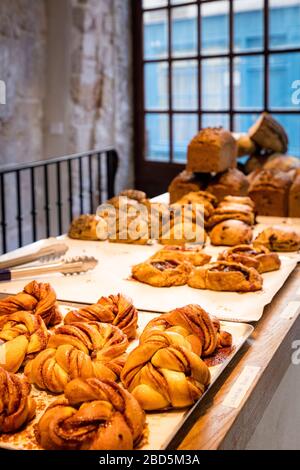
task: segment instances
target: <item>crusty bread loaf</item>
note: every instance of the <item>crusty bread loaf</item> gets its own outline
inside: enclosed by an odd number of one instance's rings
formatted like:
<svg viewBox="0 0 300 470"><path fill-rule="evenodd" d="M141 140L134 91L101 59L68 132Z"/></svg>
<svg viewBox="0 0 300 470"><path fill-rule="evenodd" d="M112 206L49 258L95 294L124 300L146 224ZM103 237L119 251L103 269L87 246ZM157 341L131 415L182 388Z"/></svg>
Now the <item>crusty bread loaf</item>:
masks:
<svg viewBox="0 0 300 470"><path fill-rule="evenodd" d="M198 176L191 172L185 170L181 172L178 176L173 179L169 186L168 190L170 194L170 203L172 204L176 202L180 199L187 194L191 192L197 192L200 190L204 189L205 184Z"/></svg>
<svg viewBox="0 0 300 470"><path fill-rule="evenodd" d="M291 186L289 194L289 217L300 217L300 169L295 172L297 173L296 174L293 183Z"/></svg>
<svg viewBox="0 0 300 470"><path fill-rule="evenodd" d="M236 169L230 169L222 173L216 175L208 186L206 190L216 196L219 202L223 200L227 195L238 196L247 196L249 187L249 183L246 176L240 171Z"/></svg>
<svg viewBox="0 0 300 470"><path fill-rule="evenodd" d="M249 195L254 202L258 215L288 217L289 188L290 189L292 182L292 174L289 172L283 172L275 170L261 170L263 171L258 171L252 175L249 192Z"/></svg>
<svg viewBox="0 0 300 470"><path fill-rule="evenodd" d="M193 138L188 147L187 166L187 170L193 172L198 172L209 173L214 172L218 173L233 167L236 167L237 151L237 142L229 131L227 131L222 128L206 128L202 130Z"/></svg>
<svg viewBox="0 0 300 470"><path fill-rule="evenodd" d="M289 171L295 169L299 169L300 167L300 159L296 157L292 156L277 154L273 154L264 165L263 168L266 169L275 169L281 171Z"/></svg>

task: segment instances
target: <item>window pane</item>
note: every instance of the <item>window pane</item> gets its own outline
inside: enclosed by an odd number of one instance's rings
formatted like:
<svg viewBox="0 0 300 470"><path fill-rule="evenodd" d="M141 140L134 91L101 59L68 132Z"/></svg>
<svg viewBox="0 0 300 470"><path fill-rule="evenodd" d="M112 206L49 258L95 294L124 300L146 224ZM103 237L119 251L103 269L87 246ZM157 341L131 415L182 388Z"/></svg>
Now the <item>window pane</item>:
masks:
<svg viewBox="0 0 300 470"><path fill-rule="evenodd" d="M229 118L228 114L212 114L206 113L202 115L202 128L209 127L222 127L225 129L229 129L230 126L229 122Z"/></svg>
<svg viewBox="0 0 300 470"><path fill-rule="evenodd" d="M234 119L234 131L243 133L247 133L249 129L255 122L259 117L259 114L244 114L246 115L237 114Z"/></svg>
<svg viewBox="0 0 300 470"><path fill-rule="evenodd" d="M145 65L145 103L146 109L151 110L168 110L168 63L163 62L161 63L149 63Z"/></svg>
<svg viewBox="0 0 300 470"><path fill-rule="evenodd" d="M198 79L197 62L193 60L194 61L183 61L173 62L172 70L173 76L173 108L177 110L196 110L198 106Z"/></svg>
<svg viewBox="0 0 300 470"><path fill-rule="evenodd" d="M274 118L280 122L284 128L288 135L289 139L289 143L288 154L300 157L300 120L298 115L287 115L273 114Z"/></svg>
<svg viewBox="0 0 300 470"><path fill-rule="evenodd" d="M182 114L180 115L174 115L173 120L173 127L174 145L173 149L174 155L174 161L178 163L185 163L186 161L187 148L188 144L193 137L197 134L198 128L198 115L186 115Z"/></svg>
<svg viewBox="0 0 300 470"><path fill-rule="evenodd" d="M156 8L159 7L166 6L168 2L167 0L143 0L143 8L146 9Z"/></svg>
<svg viewBox="0 0 300 470"><path fill-rule="evenodd" d="M201 9L201 33L202 53L207 54L213 54L227 52L229 47L229 1L217 1L219 2L214 2L202 4Z"/></svg>
<svg viewBox="0 0 300 470"><path fill-rule="evenodd" d="M223 109L227 110L229 106L229 64L228 59L223 59L207 59L202 61L202 106L204 110L219 110Z"/></svg>
<svg viewBox="0 0 300 470"><path fill-rule="evenodd" d="M264 0L252 0L248 2L244 0L234 0L234 49L237 51L245 51L261 49L263 46L263 10Z"/></svg>
<svg viewBox="0 0 300 470"><path fill-rule="evenodd" d="M269 0L270 10L270 47L275 48L282 48L300 46L300 0Z"/></svg>
<svg viewBox="0 0 300 470"><path fill-rule="evenodd" d="M270 108L299 108L299 104L293 98L295 95L295 90L292 88L295 81L300 79L300 53L289 53L283 54L274 54L270 56L270 76L269 78L270 88L269 92Z"/></svg>
<svg viewBox="0 0 300 470"><path fill-rule="evenodd" d="M176 5L176 4L191 3L196 0L171 0L171 4Z"/></svg>
<svg viewBox="0 0 300 470"><path fill-rule="evenodd" d="M251 56L247 57L239 57L234 60L234 92L235 108L240 109L249 109L254 108L258 109L263 107L263 88L264 84L263 65L263 56Z"/></svg>
<svg viewBox="0 0 300 470"><path fill-rule="evenodd" d="M184 57L196 55L197 51L197 6L185 6L187 7L176 8L172 9L172 55L175 57L184 56Z"/></svg>
<svg viewBox="0 0 300 470"><path fill-rule="evenodd" d="M158 11L148 12L144 14L144 55L145 59L167 58L168 42L167 10Z"/></svg>
<svg viewBox="0 0 300 470"><path fill-rule="evenodd" d="M145 137L146 159L148 160L169 162L169 155L170 151L169 146L169 119L168 115L160 114L147 114L146 117L146 133Z"/></svg>

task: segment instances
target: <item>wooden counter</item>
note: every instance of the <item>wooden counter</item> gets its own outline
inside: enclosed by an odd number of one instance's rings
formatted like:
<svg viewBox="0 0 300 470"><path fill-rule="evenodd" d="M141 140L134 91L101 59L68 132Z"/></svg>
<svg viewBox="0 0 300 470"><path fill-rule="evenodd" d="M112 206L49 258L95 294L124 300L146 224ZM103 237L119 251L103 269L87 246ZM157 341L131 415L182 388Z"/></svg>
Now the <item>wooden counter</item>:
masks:
<svg viewBox="0 0 300 470"><path fill-rule="evenodd" d="M176 440L172 442L171 448L176 448L183 450L245 449L247 444L288 368L291 363L292 350L292 342L300 337L300 316L295 315L292 319L283 317L282 312L290 301L300 300L300 267L298 267L289 278L284 286L266 309L262 319L256 323L254 333L230 364L221 377L213 386L203 401L199 411L182 431ZM246 366L258 366L260 369L239 408L230 408L223 403L235 382Z"/></svg>

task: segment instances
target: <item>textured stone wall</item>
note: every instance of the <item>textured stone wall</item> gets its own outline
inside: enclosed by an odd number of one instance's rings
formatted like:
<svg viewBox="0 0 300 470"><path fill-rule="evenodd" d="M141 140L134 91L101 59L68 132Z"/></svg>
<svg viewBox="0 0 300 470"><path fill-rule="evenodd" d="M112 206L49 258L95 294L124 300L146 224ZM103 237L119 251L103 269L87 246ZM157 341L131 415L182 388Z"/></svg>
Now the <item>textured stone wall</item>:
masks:
<svg viewBox="0 0 300 470"><path fill-rule="evenodd" d="M72 41L70 107L70 151L80 151L89 148L101 148L112 145L116 147L120 156L120 165L117 182L117 189L132 185L133 177L132 144L132 91L131 68L130 31L130 2L126 0L72 0Z"/></svg>

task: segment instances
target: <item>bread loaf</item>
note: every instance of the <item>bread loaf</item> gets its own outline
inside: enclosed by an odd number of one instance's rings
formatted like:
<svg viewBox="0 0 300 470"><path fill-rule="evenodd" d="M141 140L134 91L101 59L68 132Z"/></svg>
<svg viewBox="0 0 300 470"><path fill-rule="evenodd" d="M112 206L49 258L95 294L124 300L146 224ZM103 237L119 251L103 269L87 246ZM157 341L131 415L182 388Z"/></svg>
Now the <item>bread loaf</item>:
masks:
<svg viewBox="0 0 300 470"><path fill-rule="evenodd" d="M296 174L293 183L290 189L289 196L289 217L300 217L300 169L295 172L297 173Z"/></svg>
<svg viewBox="0 0 300 470"><path fill-rule="evenodd" d="M246 176L240 171L236 169L230 169L226 171L215 176L207 188L207 191L211 193L216 196L219 202L223 200L227 195L238 196L247 196L248 192L249 184Z"/></svg>

